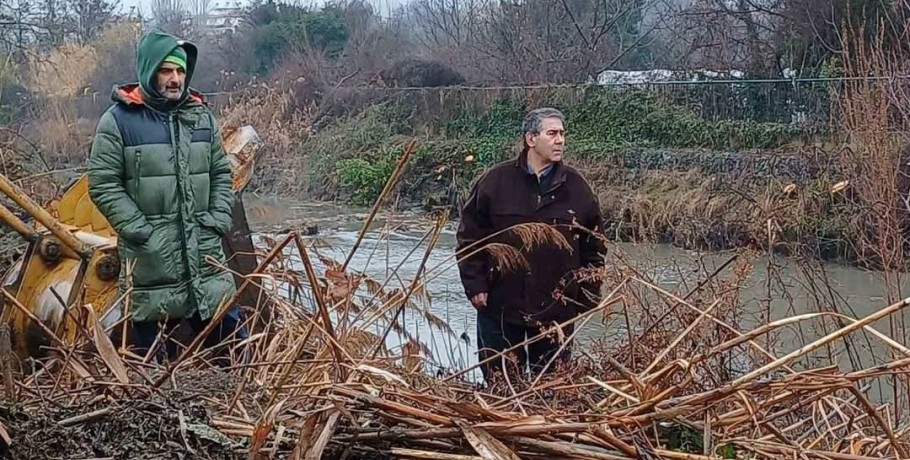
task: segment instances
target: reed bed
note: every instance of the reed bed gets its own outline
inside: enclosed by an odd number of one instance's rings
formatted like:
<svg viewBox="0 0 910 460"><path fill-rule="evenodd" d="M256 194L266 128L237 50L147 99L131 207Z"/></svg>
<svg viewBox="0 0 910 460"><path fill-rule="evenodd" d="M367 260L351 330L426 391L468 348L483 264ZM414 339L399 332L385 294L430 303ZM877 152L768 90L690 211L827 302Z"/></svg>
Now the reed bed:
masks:
<svg viewBox="0 0 910 460"><path fill-rule="evenodd" d="M227 342L214 349L199 349L206 331L185 344L178 356L160 363L138 357L113 343L89 307L75 307L87 320L73 343L52 336L52 356L27 374L11 359L7 331L0 330L4 403L0 405L0 452L9 458L118 458L309 459L327 458L494 459L542 458L625 459L789 458L850 460L909 457L908 424L896 419L892 405L876 402L866 393L873 379L907 373L910 350L873 327L877 322L901 313L910 300L904 299L859 319L826 312L790 316L743 331L739 323L739 285L751 266L746 253L735 254L713 270L699 269L689 287L667 290L636 267L619 262L591 276L602 277L605 287L598 307L572 320L578 328L599 321L613 334L576 353L571 363L552 366L552 373L481 384L467 377L478 365L432 373L430 351L401 320L405 312L414 313L444 335L454 332L425 305L427 286L447 265L426 263L448 221L441 213L413 253L420 263L413 278L375 279L351 269L352 255L339 262L320 253L317 246L294 231L269 240L255 272L246 274L240 292L258 285L261 299L246 311L250 324L260 324L245 342ZM865 368L843 369L819 356L856 332L869 334L893 350L896 358ZM838 325L787 349L769 345L767 336L798 324L829 320ZM528 225L513 229L528 245L561 244L559 233ZM484 242L454 255L448 262L483 249L517 268L522 254ZM552 337L568 343L557 325L544 325L540 334L513 348ZM410 143L382 196L394 187L415 145ZM358 250L379 207L380 197L351 252ZM394 332L404 345L391 348L387 340ZM510 351L493 359L509 359Z"/></svg>
<svg viewBox="0 0 910 460"><path fill-rule="evenodd" d="M782 319L744 333L720 320L727 300L723 295L706 304L702 293L721 280L707 279L688 294L672 294L633 274L615 281L598 308L574 320L581 323L629 309L634 293L645 289L669 302L660 321L687 320L688 326L669 333L661 327L638 329L614 347L587 352L545 377L485 386L464 379L467 368L434 377L423 370L421 347L386 350L379 335L353 325L369 313L391 319L416 290L411 288L392 295L379 286L371 286L379 301L361 306L354 296L357 274L316 274L307 253L314 252L293 232L264 254L262 267L247 280L284 280L312 290L316 306L291 302L276 284L264 283L262 308L271 308L271 323L244 343L226 344L223 350L196 350L192 342L176 360L155 365L114 347L94 317L79 340L68 345L59 340L54 357L31 375L5 376L2 438L12 458L53 458L40 454L64 447L78 458L150 458L139 455L182 455L191 458L381 458L449 459L575 458L600 459L653 458L690 459L734 457L848 459L907 457L906 426L892 423L888 405L875 406L864 392L864 381L905 370L910 364L910 351L893 342L893 347L905 357L875 367L845 371L834 366L794 369L802 357L903 309L910 300L900 301L778 357L756 343L769 332L819 315L811 314ZM730 379L717 372L717 358L744 347L755 352L754 367ZM293 245L302 250L302 274L282 267L282 248ZM713 345L700 336L725 329L729 338ZM213 364L214 355L231 358L229 363Z"/></svg>

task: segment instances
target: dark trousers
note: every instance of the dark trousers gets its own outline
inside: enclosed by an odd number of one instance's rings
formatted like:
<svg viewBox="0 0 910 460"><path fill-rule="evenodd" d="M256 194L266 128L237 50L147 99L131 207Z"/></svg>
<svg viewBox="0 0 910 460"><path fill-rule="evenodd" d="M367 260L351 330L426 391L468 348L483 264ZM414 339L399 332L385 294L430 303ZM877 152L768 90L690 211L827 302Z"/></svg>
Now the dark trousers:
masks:
<svg viewBox="0 0 910 460"><path fill-rule="evenodd" d="M240 341L249 337L248 331L242 321L239 308L234 307L223 317L219 325L215 326L210 333L204 340L201 346L202 349L211 348L229 340ZM159 323L154 321L132 323L132 341L136 354L144 357L152 346L159 333ZM162 340L166 340L165 344L159 343L157 347L156 360L161 361L163 347L168 359L175 359L178 354L178 345L173 338L168 339L168 336L183 320L170 320L165 325L165 329L162 334ZM192 330L190 341L207 327L211 319L202 320L198 312L185 319Z"/></svg>
<svg viewBox="0 0 910 460"><path fill-rule="evenodd" d="M514 382L527 376L526 367L530 372L531 377L536 377L562 347L554 333L529 344L521 346L510 352L496 357L489 362L480 366L485 380L488 383L502 373L504 360L509 368L509 380ZM497 317L493 318L481 313L477 315L477 339L480 363L514 346L540 334L541 328L537 327L504 323ZM547 370L547 374L560 364L569 360L572 354L571 343L568 343L554 362ZM574 325L570 324L562 328L566 341L573 332ZM513 362L513 356L517 362Z"/></svg>

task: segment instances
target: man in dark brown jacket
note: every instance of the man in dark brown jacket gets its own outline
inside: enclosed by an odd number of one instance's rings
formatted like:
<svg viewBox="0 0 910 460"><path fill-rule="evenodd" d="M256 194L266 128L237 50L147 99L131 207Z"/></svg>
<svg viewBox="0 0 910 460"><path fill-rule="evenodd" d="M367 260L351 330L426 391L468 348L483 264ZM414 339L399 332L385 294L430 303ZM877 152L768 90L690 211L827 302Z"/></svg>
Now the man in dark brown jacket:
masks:
<svg viewBox="0 0 910 460"><path fill-rule="evenodd" d="M461 279L467 296L477 310L477 338L480 362L596 306L600 292L600 278L591 274L604 265L605 244L599 235L602 219L598 201L590 186L579 172L562 162L565 140L564 117L557 109L543 108L529 112L523 124L523 149L517 158L495 165L477 181L463 210L456 237ZM529 366L532 374L537 374L562 346L553 336L516 349L520 375L524 375L525 366ZM503 251L486 249L466 257L489 243L508 245L520 251L528 266L516 269L503 267ZM486 381L490 382L493 373L501 371L502 358L498 358L481 367ZM546 236L547 232L526 225L530 223L547 224L564 236L564 241ZM568 360L572 350L567 343L559 360ZM563 329L563 337L569 337L574 329L571 325ZM515 231L523 226L532 231Z"/></svg>

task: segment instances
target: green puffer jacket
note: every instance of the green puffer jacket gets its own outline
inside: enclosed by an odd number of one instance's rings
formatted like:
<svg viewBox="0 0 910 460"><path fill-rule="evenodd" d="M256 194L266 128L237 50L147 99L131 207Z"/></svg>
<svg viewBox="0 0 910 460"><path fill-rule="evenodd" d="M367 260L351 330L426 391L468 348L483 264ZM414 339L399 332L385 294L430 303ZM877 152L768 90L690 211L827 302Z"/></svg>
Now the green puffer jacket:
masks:
<svg viewBox="0 0 910 460"><path fill-rule="evenodd" d="M89 164L89 193L92 200L118 233L121 263L120 288L126 290L127 263L135 261L132 271L131 313L133 321L156 321L164 315L170 319L184 318L198 311L203 319L211 318L225 297L230 298L236 291L232 274L208 262L210 256L219 265L226 261L220 240L231 229L233 200L231 167L222 147L220 130L200 94L189 89L197 58L195 45L160 32L151 32L140 41L138 52L139 83L115 87L112 96L114 103L101 117L91 149ZM165 57L180 44L187 52L186 84L182 100L170 103L155 90L156 70Z"/></svg>

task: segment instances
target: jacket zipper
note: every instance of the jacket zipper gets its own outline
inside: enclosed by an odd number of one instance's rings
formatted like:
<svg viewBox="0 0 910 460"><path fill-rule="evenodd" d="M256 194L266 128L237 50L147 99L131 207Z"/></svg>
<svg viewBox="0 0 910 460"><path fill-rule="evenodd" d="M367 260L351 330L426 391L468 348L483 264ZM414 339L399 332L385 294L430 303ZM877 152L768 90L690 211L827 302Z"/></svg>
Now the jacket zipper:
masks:
<svg viewBox="0 0 910 460"><path fill-rule="evenodd" d="M141 193L140 183L141 173L141 148L137 148L135 152L134 159L134 175L132 179L134 184L133 198L137 204L142 202Z"/></svg>
<svg viewBox="0 0 910 460"><path fill-rule="evenodd" d="M179 131L176 120L173 114L169 114L168 118L171 134L171 141L174 158L177 187L178 214L181 218L180 233L181 240L185 243L182 246L183 260L186 265L188 273L192 276L192 267L190 267L188 257L188 246L185 231L185 227L182 222L186 217L182 215L185 200L183 190L184 185L181 176L181 172L179 148Z"/></svg>
<svg viewBox="0 0 910 460"><path fill-rule="evenodd" d="M135 177L137 189L137 195L138 193L138 188L141 175L141 149L137 149L135 156Z"/></svg>
<svg viewBox="0 0 910 460"><path fill-rule="evenodd" d="M169 114L168 117L169 126L171 133L171 141L174 157L176 178L178 187L178 193L177 195L180 208L178 212L182 212L184 196L182 192L183 182L181 178L180 171L179 137L179 130L173 114Z"/></svg>
<svg viewBox="0 0 910 460"><path fill-rule="evenodd" d="M536 210L538 210L542 204L542 199L545 194L549 194L554 192L559 186L558 184L554 185L552 181L547 191L541 190L541 177L534 174L534 178L536 187L537 202L537 206ZM551 170L550 174L554 173Z"/></svg>

